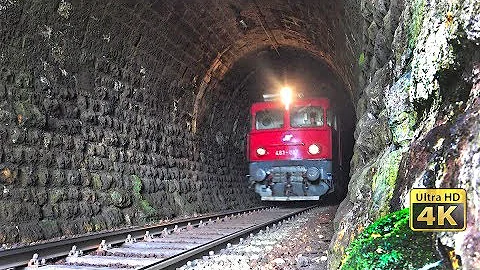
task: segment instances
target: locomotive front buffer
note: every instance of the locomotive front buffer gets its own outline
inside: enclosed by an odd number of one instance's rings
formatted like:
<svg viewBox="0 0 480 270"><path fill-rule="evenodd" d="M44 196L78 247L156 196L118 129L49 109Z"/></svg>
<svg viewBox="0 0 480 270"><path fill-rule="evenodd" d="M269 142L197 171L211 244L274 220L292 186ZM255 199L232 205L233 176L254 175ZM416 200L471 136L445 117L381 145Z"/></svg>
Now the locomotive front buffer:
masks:
<svg viewBox="0 0 480 270"><path fill-rule="evenodd" d="M259 194L264 201L291 201L318 200L322 196L333 191L332 166L332 162L327 160L298 160L294 161L254 162L249 164L250 178L251 184L255 186L255 192Z"/></svg>

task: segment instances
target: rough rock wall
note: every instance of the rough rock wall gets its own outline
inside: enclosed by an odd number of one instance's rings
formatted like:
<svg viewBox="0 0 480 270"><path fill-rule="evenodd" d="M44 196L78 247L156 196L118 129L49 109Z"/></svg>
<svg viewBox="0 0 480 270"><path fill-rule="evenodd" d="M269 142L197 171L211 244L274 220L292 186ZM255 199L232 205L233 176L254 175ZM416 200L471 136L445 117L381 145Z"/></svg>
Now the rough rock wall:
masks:
<svg viewBox="0 0 480 270"><path fill-rule="evenodd" d="M365 0L360 3L363 17L363 51L359 56L358 63L363 70L359 79L360 93L356 109L358 120L355 136L356 142L352 161L351 180L347 197L341 204L336 215L336 236L332 239L329 263L330 269L336 269L341 263L346 247L368 224L390 212L408 206L408 192L413 187L451 187L466 188L468 196L468 228L466 232L437 234L443 244L453 247L462 258L466 269L480 269L479 245L480 209L479 203L480 181L479 139L480 129L479 101L480 25L480 3L476 1L430 1L426 0L400 1L373 1Z"/></svg>
<svg viewBox="0 0 480 270"><path fill-rule="evenodd" d="M233 133L228 137L218 138L216 130L233 130L234 121L218 121L214 128L205 128L205 133L193 134L190 130L191 113L195 96L196 79L202 75L204 66L195 62L206 55L215 55L205 51L196 58L189 54L196 51L187 47L198 35L186 35L189 26L166 7L153 11L146 6L134 5L135 1L0 1L0 243L28 242L60 236L95 231L143 222L156 218L170 218L176 216L252 205L256 202L252 192L245 188L245 163L242 149L233 153L227 146L243 140L243 133ZM230 100L229 111L238 111L238 100ZM166 10L167 14L157 14L158 10Z"/></svg>

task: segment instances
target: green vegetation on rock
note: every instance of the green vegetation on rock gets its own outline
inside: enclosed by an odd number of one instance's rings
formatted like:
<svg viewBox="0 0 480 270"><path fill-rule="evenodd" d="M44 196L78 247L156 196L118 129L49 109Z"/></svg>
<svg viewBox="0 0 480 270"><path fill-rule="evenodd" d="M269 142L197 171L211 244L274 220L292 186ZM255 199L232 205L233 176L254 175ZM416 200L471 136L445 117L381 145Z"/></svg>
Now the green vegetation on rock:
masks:
<svg viewBox="0 0 480 270"><path fill-rule="evenodd" d="M116 190L115 190L110 193L110 196L114 204L118 204L122 202L122 196L120 192Z"/></svg>
<svg viewBox="0 0 480 270"><path fill-rule="evenodd" d="M346 255L341 266L341 270L362 269L418 269L430 263L437 262L439 259L435 249L432 233L420 232L414 232L409 227L409 209L408 208L392 213L376 221L365 229L350 245L347 249Z"/></svg>
<svg viewBox="0 0 480 270"><path fill-rule="evenodd" d="M120 208L124 208L129 206L131 205L131 201L130 196L127 196L124 191L120 189L117 189L110 192L110 198L113 205Z"/></svg>
<svg viewBox="0 0 480 270"><path fill-rule="evenodd" d="M372 206L370 209L370 215L376 217L382 216L388 214L389 210L389 202L392 197L395 188L398 170L404 149L400 149L388 153L382 156L379 162L377 169L377 173L373 176L372 183Z"/></svg>
<svg viewBox="0 0 480 270"><path fill-rule="evenodd" d="M365 55L363 51L359 56L358 63L359 67L363 67L363 66L365 63Z"/></svg>
<svg viewBox="0 0 480 270"><path fill-rule="evenodd" d="M148 216L152 216L156 214L157 213L156 209L151 206L147 200L143 199L140 201L140 205L143 212Z"/></svg>
<svg viewBox="0 0 480 270"><path fill-rule="evenodd" d="M412 11L411 22L409 26L408 37L408 45L410 49L414 48L417 41L417 39L421 31L424 17L425 9L425 0L414 0L411 7Z"/></svg>
<svg viewBox="0 0 480 270"><path fill-rule="evenodd" d="M135 203L145 216L146 217L151 217L156 215L157 214L157 210L151 206L149 202L145 199L143 197L141 193L142 187L143 189L143 184L140 178L136 175L132 175L132 186L133 194L135 199Z"/></svg>
<svg viewBox="0 0 480 270"><path fill-rule="evenodd" d="M140 193L142 189L143 184L142 183L141 179L137 176L136 175L132 175L132 186L134 197L137 199L141 198L141 193Z"/></svg>
<svg viewBox="0 0 480 270"><path fill-rule="evenodd" d="M408 145L413 137L414 132L417 121L417 113L414 111L404 111L391 120L390 127L392 134L394 143L400 146L404 146Z"/></svg>

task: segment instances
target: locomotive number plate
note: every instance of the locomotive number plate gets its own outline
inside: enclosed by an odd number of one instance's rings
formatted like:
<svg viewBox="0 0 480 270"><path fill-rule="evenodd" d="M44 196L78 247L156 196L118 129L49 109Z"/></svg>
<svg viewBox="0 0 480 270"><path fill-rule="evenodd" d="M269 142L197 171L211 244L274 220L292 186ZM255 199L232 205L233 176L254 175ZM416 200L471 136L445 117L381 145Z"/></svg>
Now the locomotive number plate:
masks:
<svg viewBox="0 0 480 270"><path fill-rule="evenodd" d="M275 153L276 156L293 155L297 155L298 151L295 149L291 149L293 150L276 150Z"/></svg>

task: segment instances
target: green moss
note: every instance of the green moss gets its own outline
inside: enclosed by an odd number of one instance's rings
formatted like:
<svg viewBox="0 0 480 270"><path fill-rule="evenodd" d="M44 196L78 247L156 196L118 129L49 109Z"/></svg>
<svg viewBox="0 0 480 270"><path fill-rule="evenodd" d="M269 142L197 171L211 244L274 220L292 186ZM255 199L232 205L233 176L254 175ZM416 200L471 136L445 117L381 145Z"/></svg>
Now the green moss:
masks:
<svg viewBox="0 0 480 270"><path fill-rule="evenodd" d="M404 149L400 149L388 153L382 156L380 159L378 167L377 172L372 178L372 189L373 193L372 198L372 206L370 210L370 215L374 217L382 216L388 214L389 210L389 202L392 197L395 188L398 170Z"/></svg>
<svg viewBox="0 0 480 270"><path fill-rule="evenodd" d="M365 229L351 244L347 249L345 258L341 266L341 270L359 269L417 269L427 264L435 262L439 260L438 256L435 249L432 233L420 232L414 232L409 227L409 209L407 208L402 210L392 213L376 221Z"/></svg>
<svg viewBox="0 0 480 270"><path fill-rule="evenodd" d="M363 68L363 66L365 63L365 55L363 52L359 55L358 64L361 68L362 66Z"/></svg>
<svg viewBox="0 0 480 270"><path fill-rule="evenodd" d="M416 46L417 39L421 31L424 17L425 9L425 0L414 0L412 4L412 13L411 22L409 26L408 37L408 44L410 49L412 49Z"/></svg>
<svg viewBox="0 0 480 270"><path fill-rule="evenodd" d="M118 206L122 204L123 200L123 196L122 195L119 191L115 190L110 193L110 195L111 199L114 205Z"/></svg>
<svg viewBox="0 0 480 270"><path fill-rule="evenodd" d="M148 216L152 216L156 214L157 213L156 209L151 206L147 200L143 199L140 202L140 206L143 212Z"/></svg>
<svg viewBox="0 0 480 270"><path fill-rule="evenodd" d="M141 192L143 185L141 180L138 176L134 175L132 175L132 186L134 197L138 199L141 198Z"/></svg>
<svg viewBox="0 0 480 270"><path fill-rule="evenodd" d="M141 180L138 176L134 175L132 175L132 186L133 194L135 199L135 203L137 206L142 212L146 217L151 217L156 215L157 214L157 210L151 206L149 202L145 199L143 197L141 193L143 186L143 184Z"/></svg>
<svg viewBox="0 0 480 270"><path fill-rule="evenodd" d="M390 126L392 133L394 143L398 146L405 146L409 143L412 138L414 134L415 126L417 122L417 114L414 110L409 112L402 112L391 121Z"/></svg>

